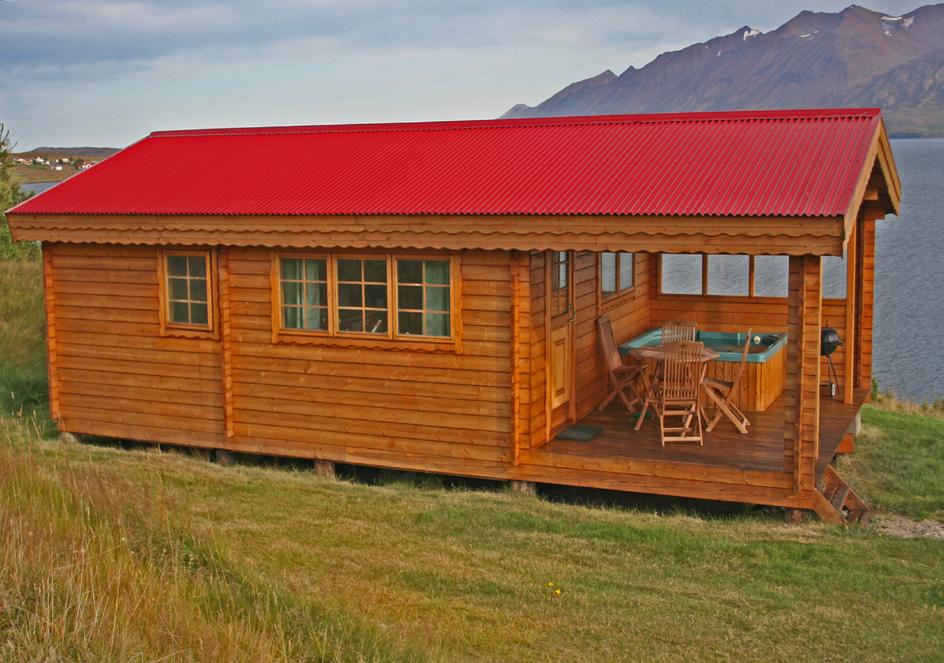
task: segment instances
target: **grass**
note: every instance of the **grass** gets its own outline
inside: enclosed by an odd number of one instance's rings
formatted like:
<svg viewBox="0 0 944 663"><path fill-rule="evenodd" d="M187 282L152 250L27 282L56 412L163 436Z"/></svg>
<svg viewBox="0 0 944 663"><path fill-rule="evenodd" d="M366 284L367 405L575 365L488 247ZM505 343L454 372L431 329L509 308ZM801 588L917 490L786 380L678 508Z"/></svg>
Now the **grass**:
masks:
<svg viewBox="0 0 944 663"><path fill-rule="evenodd" d="M22 415L34 415L48 428L52 426L48 418L43 295L42 266L39 261L0 261L0 411Z"/></svg>
<svg viewBox="0 0 944 663"><path fill-rule="evenodd" d="M49 168L43 165L29 165L17 164L14 170L14 174L17 180L22 183L43 182L61 181L79 172L71 166L64 166L60 172Z"/></svg>
<svg viewBox="0 0 944 663"><path fill-rule="evenodd" d="M0 266L0 375L14 396L4 401L0 422L0 659L17 660L560 660L799 659L936 660L944 647L944 541L885 537L876 529L841 529L814 522L787 526L773 511L743 511L721 516L676 509L660 513L625 500L619 508L556 502L458 483L455 490L396 472L383 473L376 484L318 479L312 472L251 466L219 467L188 453L49 442L35 385L44 378L37 265ZM919 514L940 514L940 469L910 467L912 453L923 466L942 461L938 419L872 410L851 472L885 510L908 510L907 494L928 496ZM908 488L897 488L897 478L913 478Z"/></svg>
<svg viewBox="0 0 944 663"><path fill-rule="evenodd" d="M856 442L856 453L842 460L840 471L874 506L913 518L944 522L944 417L905 412L899 405L888 410L871 407L865 408L863 414L864 431Z"/></svg>

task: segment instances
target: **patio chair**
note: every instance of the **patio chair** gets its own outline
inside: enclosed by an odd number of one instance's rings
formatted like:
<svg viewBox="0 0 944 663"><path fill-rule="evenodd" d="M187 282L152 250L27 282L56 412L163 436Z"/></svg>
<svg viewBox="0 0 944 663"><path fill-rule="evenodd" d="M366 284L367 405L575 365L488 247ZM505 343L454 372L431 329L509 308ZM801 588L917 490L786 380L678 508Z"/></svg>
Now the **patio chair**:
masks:
<svg viewBox="0 0 944 663"><path fill-rule="evenodd" d="M666 347L665 355L655 408L660 424L660 433L662 446L673 443L696 443L703 446L703 437L701 415L699 401L700 389L704 373L703 344L698 342L682 341Z"/></svg>
<svg viewBox="0 0 944 663"><path fill-rule="evenodd" d="M665 321L662 326L661 345L666 345L683 341L688 341L692 342L696 341L696 323L685 321Z"/></svg>
<svg viewBox="0 0 944 663"><path fill-rule="evenodd" d="M715 407L715 414L705 429L710 432L719 422L723 415L727 417L742 434L747 434L750 423L748 419L740 409L735 405L734 401L737 394L740 382L745 370L751 342L752 330L748 329L739 365L732 381L726 381L714 378L706 378L704 385L706 394Z"/></svg>
<svg viewBox="0 0 944 663"><path fill-rule="evenodd" d="M643 369L641 365L635 364L624 364L617 345L610 318L604 315L597 319L597 324L601 348L607 365L609 383L612 385L612 389L597 409L602 410L618 397L630 413L635 412L635 405L643 403L643 398L639 395L637 385Z"/></svg>

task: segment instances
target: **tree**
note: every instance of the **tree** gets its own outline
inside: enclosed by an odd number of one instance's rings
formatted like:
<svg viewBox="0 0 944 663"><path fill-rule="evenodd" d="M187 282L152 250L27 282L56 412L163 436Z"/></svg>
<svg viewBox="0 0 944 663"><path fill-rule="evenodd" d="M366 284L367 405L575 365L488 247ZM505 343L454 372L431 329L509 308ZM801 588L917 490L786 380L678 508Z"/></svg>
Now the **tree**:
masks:
<svg viewBox="0 0 944 663"><path fill-rule="evenodd" d="M34 259L39 256L39 245L32 242L25 242L17 244L13 242L4 211L25 199L27 196L14 178L13 144L9 133L4 124L0 123L0 260Z"/></svg>

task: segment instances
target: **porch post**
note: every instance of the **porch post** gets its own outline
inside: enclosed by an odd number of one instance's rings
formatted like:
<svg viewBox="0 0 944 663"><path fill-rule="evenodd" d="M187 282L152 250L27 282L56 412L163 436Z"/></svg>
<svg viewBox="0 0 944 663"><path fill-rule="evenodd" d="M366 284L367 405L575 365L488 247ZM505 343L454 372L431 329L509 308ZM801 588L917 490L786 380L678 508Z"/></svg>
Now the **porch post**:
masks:
<svg viewBox="0 0 944 663"><path fill-rule="evenodd" d="M871 363L872 348L875 250L875 225L878 214L866 212L862 217L856 232L856 247L858 251L855 282L856 296L856 310L855 365L854 370L857 388L869 388L871 384Z"/></svg>
<svg viewBox="0 0 944 663"><path fill-rule="evenodd" d="M785 405L784 434L785 470L793 472L795 493L812 492L815 488L815 475L819 449L820 358L821 301L821 257L812 255L789 257L787 372L784 393Z"/></svg>

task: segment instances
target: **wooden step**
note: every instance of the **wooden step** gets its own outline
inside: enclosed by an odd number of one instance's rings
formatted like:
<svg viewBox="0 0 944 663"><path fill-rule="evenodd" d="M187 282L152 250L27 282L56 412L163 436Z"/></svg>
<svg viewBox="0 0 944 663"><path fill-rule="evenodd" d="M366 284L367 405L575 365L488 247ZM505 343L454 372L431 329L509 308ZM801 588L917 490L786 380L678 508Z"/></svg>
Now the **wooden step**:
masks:
<svg viewBox="0 0 944 663"><path fill-rule="evenodd" d="M863 526L867 525L871 519L872 511L841 476L832 465L828 465L817 487L817 498L814 508L817 513L824 521L837 524L857 524Z"/></svg>

